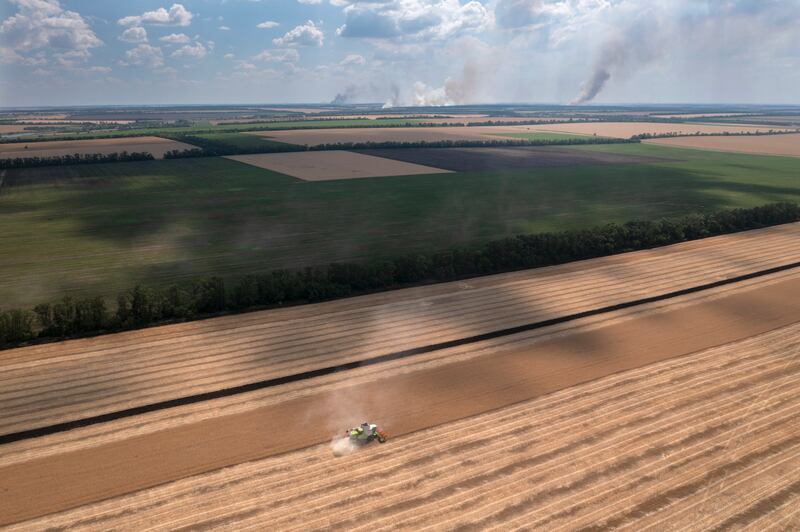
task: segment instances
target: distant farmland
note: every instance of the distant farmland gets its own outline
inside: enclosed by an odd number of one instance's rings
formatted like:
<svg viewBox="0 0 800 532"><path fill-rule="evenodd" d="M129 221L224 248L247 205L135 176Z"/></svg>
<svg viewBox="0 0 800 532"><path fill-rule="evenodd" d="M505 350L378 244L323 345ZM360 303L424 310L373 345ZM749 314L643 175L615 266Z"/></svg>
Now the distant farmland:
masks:
<svg viewBox="0 0 800 532"><path fill-rule="evenodd" d="M695 151L641 144L558 148L580 154L599 153L639 157L603 165L537 167L534 160L529 168L460 171L442 174L310 182L221 158L209 158L8 170L0 198L0 247L15 250L0 261L0 299L3 307L28 306L70 294L98 294L111 297L137 283L163 284L213 275L235 276L274 269L436 250L518 234L586 227L605 223L654 218L800 198L799 159Z"/></svg>
<svg viewBox="0 0 800 532"><path fill-rule="evenodd" d="M728 152L733 152L800 157L800 134L784 134L786 135L764 136L692 137L668 138L647 140L646 142L660 145Z"/></svg>
<svg viewBox="0 0 800 532"><path fill-rule="evenodd" d="M124 151L131 152L149 152L156 158L162 158L167 151L190 149L194 147L188 144L158 137L146 137L111 139L77 140L22 143L0 143L0 159L10 158L41 157L47 157L80 154L107 154Z"/></svg>

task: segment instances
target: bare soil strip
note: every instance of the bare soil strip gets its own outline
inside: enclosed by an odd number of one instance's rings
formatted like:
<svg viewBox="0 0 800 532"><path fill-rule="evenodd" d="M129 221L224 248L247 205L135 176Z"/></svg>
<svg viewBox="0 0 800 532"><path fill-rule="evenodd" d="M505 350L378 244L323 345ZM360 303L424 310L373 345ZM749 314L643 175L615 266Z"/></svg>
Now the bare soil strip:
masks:
<svg viewBox="0 0 800 532"><path fill-rule="evenodd" d="M715 151L787 156L800 157L800 134L787 134L783 135L753 136L689 137L653 139L644 141L644 142L668 146Z"/></svg>
<svg viewBox="0 0 800 532"><path fill-rule="evenodd" d="M106 154L125 151L130 152L149 152L156 158L162 158L167 151L190 149L194 147L188 144L158 137L145 137L119 138L80 140L54 141L23 143L12 143L0 144L0 158L47 157L80 154Z"/></svg>
<svg viewBox="0 0 800 532"><path fill-rule="evenodd" d="M308 152L261 154L231 156L226 158L254 166L274 171L308 181L321 181L360 178L445 173L450 171L431 167L347 151L327 151L323 152Z"/></svg>
<svg viewBox="0 0 800 532"><path fill-rule="evenodd" d="M758 335L800 321L800 276L764 287L740 290L716 300L698 303L672 311L647 315L598 329L565 335L540 342L534 349L502 352L364 384L287 401L238 415L225 416L87 449L20 463L0 469L0 491L7 506L0 509L0 524L7 524L168 482L180 478L325 442L327 436L318 429L339 418L344 426L348 411L360 410L366 418L384 420L387 430L394 435L406 434L509 405L618 372Z"/></svg>
<svg viewBox="0 0 800 532"><path fill-rule="evenodd" d="M242 385L323 368L514 327L721 280L780 265L800 256L799 224L785 226L563 266L410 289L314 305L267 311L73 341L4 351L0 357L0 433L7 434Z"/></svg>

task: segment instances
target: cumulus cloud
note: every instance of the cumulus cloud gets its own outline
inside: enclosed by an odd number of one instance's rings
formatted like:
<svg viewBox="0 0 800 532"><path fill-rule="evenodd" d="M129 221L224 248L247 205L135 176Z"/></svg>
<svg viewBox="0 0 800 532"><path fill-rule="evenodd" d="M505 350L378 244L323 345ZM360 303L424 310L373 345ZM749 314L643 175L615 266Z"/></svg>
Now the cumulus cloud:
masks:
<svg viewBox="0 0 800 532"><path fill-rule="evenodd" d="M279 26L279 23L278 23L274 21L268 20L261 23L257 24L256 28L263 29L270 29Z"/></svg>
<svg viewBox="0 0 800 532"><path fill-rule="evenodd" d="M224 31L230 31L231 28L227 26L223 25L219 27L219 30Z"/></svg>
<svg viewBox="0 0 800 532"><path fill-rule="evenodd" d="M194 15L181 4L173 4L168 11L163 7L153 11L149 11L137 16L127 16L118 20L118 24L125 26L139 26L143 24L148 24L172 26L189 26Z"/></svg>
<svg viewBox="0 0 800 532"><path fill-rule="evenodd" d="M477 32L489 28L491 21L491 13L478 1L472 0L462 4L457 0L389 0L382 2L349 3L344 6L345 23L337 29L337 35L344 37L388 39L397 38L434 39L447 39L465 32Z"/></svg>
<svg viewBox="0 0 800 532"><path fill-rule="evenodd" d="M341 66L358 65L365 65L365 58L358 54L349 54L339 63Z"/></svg>
<svg viewBox="0 0 800 532"><path fill-rule="evenodd" d="M162 49L148 44L141 44L136 47L125 52L125 60L120 63L124 66L140 66L150 68L158 68L164 65Z"/></svg>
<svg viewBox="0 0 800 532"><path fill-rule="evenodd" d="M148 39L146 30L143 27L136 26L125 29L119 38L122 41L132 43L140 43L147 42Z"/></svg>
<svg viewBox="0 0 800 532"><path fill-rule="evenodd" d="M299 2L298 3L302 4L317 5L322 3L322 0L296 0Z"/></svg>
<svg viewBox="0 0 800 532"><path fill-rule="evenodd" d="M294 62L298 61L300 57L298 51L295 49L284 49L276 50L264 50L253 58L254 60L270 62Z"/></svg>
<svg viewBox="0 0 800 532"><path fill-rule="evenodd" d="M80 14L76 12L63 9L58 0L7 0L17 8L17 12L0 23L0 36L4 44L16 51L16 53L44 50L57 56L69 57L73 59L86 60L90 55L90 50L103 44Z"/></svg>
<svg viewBox="0 0 800 532"><path fill-rule="evenodd" d="M305 24L297 26L288 32L283 36L279 38L273 39L273 43L277 46L322 46L324 41L324 35L321 29L316 26L313 21L309 20Z"/></svg>
<svg viewBox="0 0 800 532"><path fill-rule="evenodd" d="M184 44L190 42L190 38L188 35L181 33L173 33L162 37L158 40L171 44Z"/></svg>
<svg viewBox="0 0 800 532"><path fill-rule="evenodd" d="M201 59L207 55L208 51L202 43L197 42L193 45L185 45L172 52L171 57L178 58L186 58Z"/></svg>

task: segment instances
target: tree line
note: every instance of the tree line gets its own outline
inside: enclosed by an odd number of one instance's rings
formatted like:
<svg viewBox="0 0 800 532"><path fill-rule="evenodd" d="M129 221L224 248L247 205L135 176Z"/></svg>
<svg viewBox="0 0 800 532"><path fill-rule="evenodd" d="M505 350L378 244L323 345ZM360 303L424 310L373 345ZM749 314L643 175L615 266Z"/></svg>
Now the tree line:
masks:
<svg viewBox="0 0 800 532"><path fill-rule="evenodd" d="M639 139L631 139L600 137L580 137L561 139L549 139L534 140L522 139L452 140L426 141L380 141L329 143L308 146L274 142L260 146L240 146L222 141L189 135L171 137L175 140L197 146L197 148L181 150L170 150L163 155L165 159L236 155L262 153L274 153L314 151L353 150L420 148L460 148L491 147L531 147L600 144L638 143Z"/></svg>
<svg viewBox="0 0 800 532"><path fill-rule="evenodd" d="M767 131L746 131L732 132L728 131L722 132L705 132L697 131L693 133L668 132L662 133L646 133L634 135L630 138L636 140L640 140L662 138L689 137L704 136L767 136L774 135L797 134L798 130L775 130L771 129Z"/></svg>
<svg viewBox="0 0 800 532"><path fill-rule="evenodd" d="M62 166L119 162L140 161L153 160L154 156L148 152L131 152L124 151L117 153L117 152L105 154L98 153L84 154L77 153L64 155L23 157L0 159L0 169L27 168L31 167L52 166Z"/></svg>
<svg viewBox="0 0 800 532"><path fill-rule="evenodd" d="M7 347L24 344L35 339L58 339L138 328L165 322L185 320L226 312L236 312L291 303L312 302L425 283L450 281L464 278L546 266L660 246L734 232L800 221L800 204L784 202L747 209L735 209L706 214L693 214L677 218L603 225L589 229L513 236L479 245L370 261L363 263L340 263L294 270L279 270L232 279L217 277L161 288L136 286L119 294L111 307L100 297L81 298L65 297L59 301L39 305L31 310L7 310L0 312L0 344Z"/></svg>

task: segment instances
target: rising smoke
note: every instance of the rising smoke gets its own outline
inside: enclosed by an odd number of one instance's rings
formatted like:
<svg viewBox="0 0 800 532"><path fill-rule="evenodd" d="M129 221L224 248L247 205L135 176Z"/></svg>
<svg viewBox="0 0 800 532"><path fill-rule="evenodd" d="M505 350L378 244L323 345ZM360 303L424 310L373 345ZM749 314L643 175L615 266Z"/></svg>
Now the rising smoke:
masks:
<svg viewBox="0 0 800 532"><path fill-rule="evenodd" d="M456 77L448 77L442 87L431 87L420 81L414 82L410 99L403 99L397 86L392 84L392 95L386 103L383 108L399 106L442 106L467 104L475 101L480 79L479 70L473 61L468 61L464 66L460 75Z"/></svg>
<svg viewBox="0 0 800 532"><path fill-rule="evenodd" d="M648 12L646 17L641 15L621 30L605 40L595 61L592 73L583 85L579 95L569 103L575 105L589 102L602 92L611 79L624 79L661 55L666 47L661 44L668 30L661 24Z"/></svg>

